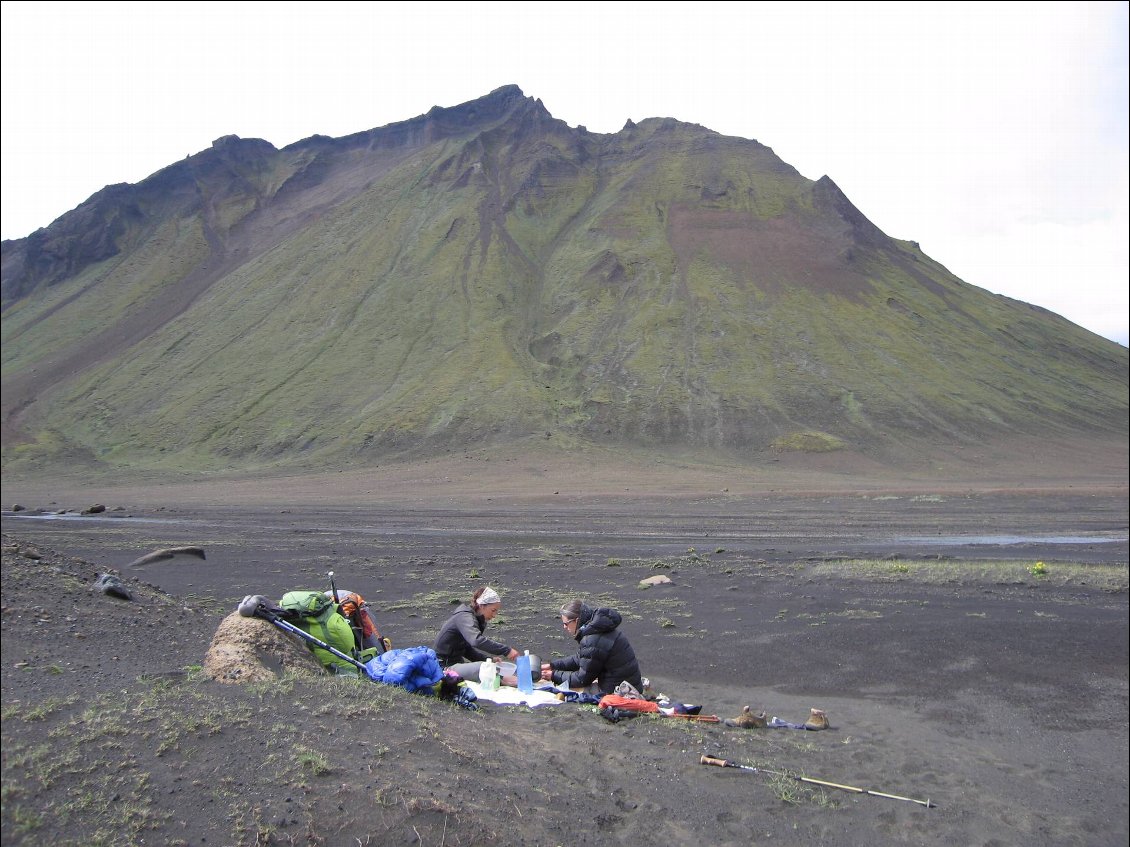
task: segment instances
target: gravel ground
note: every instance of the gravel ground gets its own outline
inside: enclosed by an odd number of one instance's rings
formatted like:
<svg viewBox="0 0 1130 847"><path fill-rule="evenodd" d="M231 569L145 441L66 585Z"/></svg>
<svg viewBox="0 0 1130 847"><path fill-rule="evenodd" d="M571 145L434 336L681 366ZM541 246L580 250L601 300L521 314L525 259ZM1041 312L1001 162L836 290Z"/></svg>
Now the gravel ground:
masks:
<svg viewBox="0 0 1130 847"><path fill-rule="evenodd" d="M1127 495L1123 484L893 487L724 492L714 478L701 488L656 496L655 479L617 479L627 491L549 493L495 479L494 489L467 485L447 467L366 482L358 476L335 488L322 478L174 487L25 487L17 492L24 511L3 513L3 844L570 844L725 844L1104 845L1125 843L1128 834ZM614 724L582 706L461 708L379 684L332 679L237 687L208 681L198 669L218 624L245 594L325 587L331 570L339 587L363 593L397 648L430 643L452 605L486 582L501 591L504 609L491 627L498 638L549 657L570 651L553 612L573 595L616 608L655 689L725 718L747 705L798 723L816 706L830 715L830 731L753 730L645 716ZM208 559L174 559L131 568L130 562L153 549L200 544ZM102 573L119 575L135 600L119 601L92 588ZM801 781L798 775L901 796L891 799ZM700 765L704 753L762 769L758 772ZM639 580L661 573L672 583L643 591ZM98 515L73 514L97 501L108 508Z"/></svg>

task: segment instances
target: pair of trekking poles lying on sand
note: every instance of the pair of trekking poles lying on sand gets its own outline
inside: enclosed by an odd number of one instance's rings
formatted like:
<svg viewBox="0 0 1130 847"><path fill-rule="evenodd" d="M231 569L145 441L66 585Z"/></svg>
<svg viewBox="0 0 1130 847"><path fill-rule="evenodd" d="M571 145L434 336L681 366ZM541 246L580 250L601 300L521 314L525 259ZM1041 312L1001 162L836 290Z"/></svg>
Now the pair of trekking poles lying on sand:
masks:
<svg viewBox="0 0 1130 847"><path fill-rule="evenodd" d="M753 772L786 777L802 782L863 794L914 803L930 808L937 808L929 799L921 800L863 788L826 781L748 765L742 765L726 759L702 755L700 759L700 764L731 768L736 768Z"/></svg>

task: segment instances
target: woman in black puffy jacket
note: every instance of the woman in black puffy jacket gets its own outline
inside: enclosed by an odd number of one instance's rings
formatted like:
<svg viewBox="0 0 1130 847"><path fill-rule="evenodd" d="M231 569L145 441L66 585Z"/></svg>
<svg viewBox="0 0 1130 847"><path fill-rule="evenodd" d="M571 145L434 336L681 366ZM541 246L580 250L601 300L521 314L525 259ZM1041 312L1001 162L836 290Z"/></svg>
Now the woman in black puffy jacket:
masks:
<svg viewBox="0 0 1130 847"><path fill-rule="evenodd" d="M572 657L556 659L542 666L542 679L551 681L556 685L563 684L574 690L585 690L594 694L612 694L621 682L626 681L642 693L643 685L640 670L635 654L627 638L619 628L623 618L616 610L607 608L592 609L580 600L574 600L562 607L559 613L563 628L579 642L578 654Z"/></svg>

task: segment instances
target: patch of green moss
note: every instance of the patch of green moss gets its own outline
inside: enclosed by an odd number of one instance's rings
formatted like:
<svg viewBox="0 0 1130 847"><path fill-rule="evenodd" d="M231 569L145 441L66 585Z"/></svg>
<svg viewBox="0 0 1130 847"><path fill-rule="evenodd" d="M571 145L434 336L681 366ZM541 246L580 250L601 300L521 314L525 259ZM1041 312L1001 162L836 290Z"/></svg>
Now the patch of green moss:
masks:
<svg viewBox="0 0 1130 847"><path fill-rule="evenodd" d="M847 446L841 439L827 433L821 432L806 431L789 433L773 440L772 446L777 449L787 451L810 453L824 453L843 449Z"/></svg>

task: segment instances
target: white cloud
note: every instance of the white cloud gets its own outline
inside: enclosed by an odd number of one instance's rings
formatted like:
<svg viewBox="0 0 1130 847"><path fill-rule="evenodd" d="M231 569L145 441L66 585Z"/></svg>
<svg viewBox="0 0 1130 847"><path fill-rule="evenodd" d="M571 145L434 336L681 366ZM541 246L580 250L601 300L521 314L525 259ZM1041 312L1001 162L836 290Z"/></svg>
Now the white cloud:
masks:
<svg viewBox="0 0 1130 847"><path fill-rule="evenodd" d="M893 237L918 240L926 252L970 283L1051 309L1104 336L1127 343L1127 3L357 3L5 3L2 29L3 237L20 238L72 208L108 183L134 182L228 134L263 138L280 147L313 134L343 136L477 98L503 84L516 83L563 121L613 133L629 118L674 117L731 135L758 139L811 179L828 173L866 215Z"/></svg>

